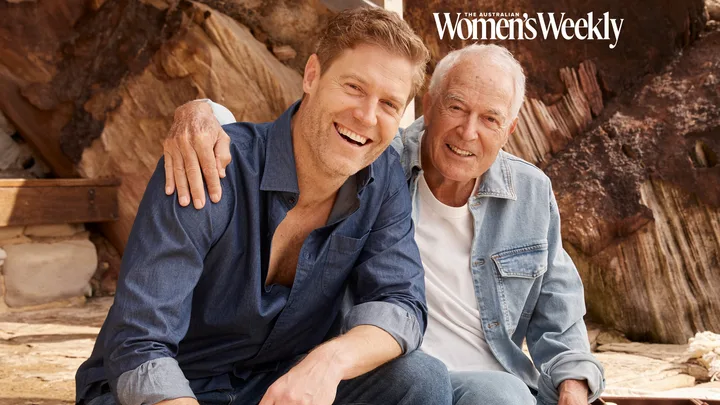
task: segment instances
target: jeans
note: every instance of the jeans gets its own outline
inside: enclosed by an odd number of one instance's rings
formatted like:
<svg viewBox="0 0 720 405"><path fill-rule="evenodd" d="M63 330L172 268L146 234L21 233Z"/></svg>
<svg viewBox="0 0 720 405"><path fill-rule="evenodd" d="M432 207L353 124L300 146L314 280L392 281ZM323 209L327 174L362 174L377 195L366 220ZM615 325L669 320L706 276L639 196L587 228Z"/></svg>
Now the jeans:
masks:
<svg viewBox="0 0 720 405"><path fill-rule="evenodd" d="M370 372L353 379L344 381L339 384L334 405L451 405L453 396L448 372L444 364L440 361L423 353L416 351L392 361ZM232 390L228 390L197 393L196 396L200 404L217 405L257 405L271 384L287 372L290 365L276 371L258 374L236 384ZM110 392L90 401L87 405L115 405L115 400Z"/></svg>
<svg viewBox="0 0 720 405"><path fill-rule="evenodd" d="M509 373L497 371L482 371L478 372L449 372L453 390L453 405L531 405L540 404L523 381Z"/></svg>

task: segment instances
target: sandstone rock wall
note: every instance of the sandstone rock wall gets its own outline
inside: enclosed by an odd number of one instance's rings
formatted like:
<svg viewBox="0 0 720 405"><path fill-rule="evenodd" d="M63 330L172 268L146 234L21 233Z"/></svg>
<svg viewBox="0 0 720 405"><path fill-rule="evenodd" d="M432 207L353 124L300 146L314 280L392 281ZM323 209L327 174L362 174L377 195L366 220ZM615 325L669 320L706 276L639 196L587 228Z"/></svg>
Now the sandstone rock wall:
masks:
<svg viewBox="0 0 720 405"><path fill-rule="evenodd" d="M585 282L588 309L591 317L621 330L631 338L665 342L683 343L697 331L720 330L720 213L720 168L717 157L720 152L720 40L720 24L712 22L698 40L660 74L647 78L646 83L638 92L608 105L607 114L596 123L596 127L569 143L564 150L554 156L546 171L553 181L561 212L564 242L577 264Z"/></svg>
<svg viewBox="0 0 720 405"><path fill-rule="evenodd" d="M298 72L280 62L268 49L269 45L282 46L285 39L296 47L300 55L307 53L309 42L287 33L294 21L302 21L300 32L313 32L325 12L320 5L301 6L266 3L245 5L269 13L270 17L253 13L247 21L261 25L248 27L203 4L184 1L162 1L109 0L99 1L0 3L0 11L10 17L0 20L0 91L8 97L0 98L0 107L23 135L40 153L58 175L94 178L110 176L123 179L119 192L120 220L103 226L105 235L122 252L146 184L162 153L162 141L170 126L174 109L188 100L209 97L228 106L239 120L260 122L272 120L301 95L301 78ZM206 1L211 4L236 10L240 3ZM44 32L30 32L27 26L49 26ZM285 18L286 26L270 22Z"/></svg>

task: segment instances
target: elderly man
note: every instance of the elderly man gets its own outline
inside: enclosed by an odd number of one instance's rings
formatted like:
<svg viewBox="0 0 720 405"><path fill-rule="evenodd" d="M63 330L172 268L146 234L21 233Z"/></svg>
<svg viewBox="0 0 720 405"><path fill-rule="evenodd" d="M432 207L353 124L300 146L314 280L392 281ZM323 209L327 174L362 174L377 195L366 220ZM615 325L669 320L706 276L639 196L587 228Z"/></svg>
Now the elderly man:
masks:
<svg viewBox="0 0 720 405"><path fill-rule="evenodd" d="M449 367L456 405L535 404L583 405L597 398L604 387L602 366L591 356L583 316L585 312L582 283L572 261L562 247L558 210L548 177L536 167L501 150L516 127L525 89L525 78L520 65L506 49L493 45L472 45L449 54L438 63L423 102L423 115L393 141L393 146L400 151L405 175L412 197L417 240L425 271L429 319L422 350L442 360ZM171 138L166 142L166 154L184 158L171 147L178 144L197 162L187 139L197 145L200 159L214 202L219 200L216 170L222 170L223 162L214 158L211 148L224 138L207 105L195 102L180 108ZM202 185L199 175L189 184L194 196ZM188 183L177 182L180 198L188 194ZM222 120L229 113L216 103L212 107ZM521 351L524 339L527 343L532 361ZM178 177L165 183L171 192ZM213 130L204 131L193 123L198 122ZM219 156L227 152L218 147ZM188 165L188 171L200 171Z"/></svg>
<svg viewBox="0 0 720 405"><path fill-rule="evenodd" d="M411 203L397 153L389 148L405 107L423 81L428 52L420 40L397 15L381 10L364 9L340 13L329 21L316 54L308 60L303 79L304 97L274 122L266 124L235 124L226 126L232 163L226 169L223 201L197 210L179 208L161 189L165 173L161 162L147 187L127 246L115 300L92 354L77 372L77 402L89 404L257 404L266 405L333 404L451 404L452 396L447 368L438 360L414 350L420 343L426 319L422 266L413 235ZM342 335L329 341L347 286L356 304L346 316Z"/></svg>

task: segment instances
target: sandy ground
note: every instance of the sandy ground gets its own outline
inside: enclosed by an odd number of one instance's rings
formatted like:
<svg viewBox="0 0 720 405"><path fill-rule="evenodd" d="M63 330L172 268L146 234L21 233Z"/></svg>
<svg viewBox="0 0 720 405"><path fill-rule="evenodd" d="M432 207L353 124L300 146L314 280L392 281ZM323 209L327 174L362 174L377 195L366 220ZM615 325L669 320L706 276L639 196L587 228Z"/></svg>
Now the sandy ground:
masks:
<svg viewBox="0 0 720 405"><path fill-rule="evenodd" d="M77 368L89 355L100 327L112 302L112 298L92 299L81 307L56 308L36 311L0 314L0 405L13 404L37 404L48 405L74 403L74 375ZM606 371L607 394L679 397L691 397L705 399L720 399L720 381L696 385L694 378L688 375L688 369L677 361L683 354L685 345L653 345L607 341L598 347L597 357L604 364ZM597 336L601 332L591 330L590 337Z"/></svg>

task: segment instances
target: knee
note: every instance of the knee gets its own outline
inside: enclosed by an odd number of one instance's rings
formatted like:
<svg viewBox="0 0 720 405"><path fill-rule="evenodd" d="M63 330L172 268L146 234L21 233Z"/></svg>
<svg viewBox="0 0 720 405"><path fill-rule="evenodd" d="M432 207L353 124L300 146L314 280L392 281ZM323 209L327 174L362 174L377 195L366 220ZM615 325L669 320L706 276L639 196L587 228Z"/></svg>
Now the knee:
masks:
<svg viewBox="0 0 720 405"><path fill-rule="evenodd" d="M523 381L509 373L496 371L486 371L482 372L459 372L450 374L453 388L454 405L494 405L507 404L530 405L536 404L536 400L528 388Z"/></svg>
<svg viewBox="0 0 720 405"><path fill-rule="evenodd" d="M452 397L452 390L448 371L444 363L433 357L418 351L409 354L399 358L388 364L390 367L390 376L388 376L398 388L407 392L411 392L413 397L420 398L424 397L428 399L428 404L438 404L449 403L448 399Z"/></svg>

